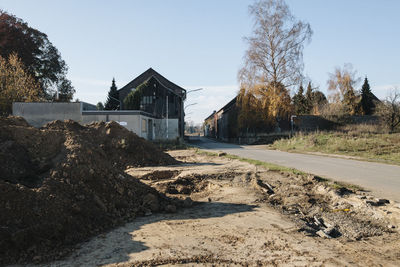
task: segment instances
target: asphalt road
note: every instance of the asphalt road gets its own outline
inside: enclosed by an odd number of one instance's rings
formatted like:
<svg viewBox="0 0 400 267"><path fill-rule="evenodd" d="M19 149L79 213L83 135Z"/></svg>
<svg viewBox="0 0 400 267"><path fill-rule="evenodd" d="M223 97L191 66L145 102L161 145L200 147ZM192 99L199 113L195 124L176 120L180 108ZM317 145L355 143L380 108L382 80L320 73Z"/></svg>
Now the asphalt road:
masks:
<svg viewBox="0 0 400 267"><path fill-rule="evenodd" d="M205 138L202 138L194 144L203 149L211 151L221 151L238 156L277 164L283 166L294 168L309 173L334 180L341 181L361 186L365 189L371 191L377 197L386 198L400 202L400 166L362 161L324 156L283 152L274 150L269 150L255 146L241 146L233 144L221 143Z"/></svg>

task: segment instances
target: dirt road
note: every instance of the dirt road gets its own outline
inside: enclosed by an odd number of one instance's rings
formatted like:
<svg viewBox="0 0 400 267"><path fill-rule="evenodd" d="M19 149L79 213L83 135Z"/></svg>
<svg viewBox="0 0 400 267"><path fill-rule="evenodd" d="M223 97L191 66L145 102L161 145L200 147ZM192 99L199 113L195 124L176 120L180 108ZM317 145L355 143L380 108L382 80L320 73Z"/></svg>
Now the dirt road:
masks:
<svg viewBox="0 0 400 267"><path fill-rule="evenodd" d="M194 144L205 150L216 151L221 151L242 157L254 159L293 168L324 177L358 185L373 192L376 196L384 198L389 198L400 202L400 166L370 162L341 158L293 153L265 149L258 146L241 146L233 144L221 143L205 138Z"/></svg>
<svg viewBox="0 0 400 267"><path fill-rule="evenodd" d="M381 206L372 206L365 203L371 197L362 192L351 193L344 190L331 189L328 184L317 180L313 177L303 177L288 173L279 173L261 169L249 164L221 157L210 157L196 154L193 150L171 152L171 155L187 164L170 167L131 168L126 172L169 196L187 200L187 208L168 214L148 214L108 233L99 236L79 246L74 253L64 260L51 263L47 266L123 266L183 265L224 266L262 265L289 266L346 266L396 266L400 261L400 239L397 230L400 225L400 207L393 203L387 203Z"/></svg>

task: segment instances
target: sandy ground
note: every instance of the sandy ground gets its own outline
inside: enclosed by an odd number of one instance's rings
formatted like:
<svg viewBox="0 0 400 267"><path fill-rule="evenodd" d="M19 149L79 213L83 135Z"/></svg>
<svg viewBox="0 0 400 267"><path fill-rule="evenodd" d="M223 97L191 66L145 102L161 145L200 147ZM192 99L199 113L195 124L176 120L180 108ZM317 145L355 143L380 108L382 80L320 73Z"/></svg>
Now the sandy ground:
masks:
<svg viewBox="0 0 400 267"><path fill-rule="evenodd" d="M199 148L215 152L221 151L241 157L273 163L279 165L297 169L305 172L340 181L356 184L373 192L374 195L381 198L388 198L400 202L400 166L388 164L373 162L355 160L347 158L330 157L317 155L293 153L276 150L270 150L250 145L244 145L240 146L235 144L217 142L207 138L201 138L196 144Z"/></svg>
<svg viewBox="0 0 400 267"><path fill-rule="evenodd" d="M184 198L189 197L194 201L192 205L189 200L187 208L166 214L158 213L139 218L121 227L79 245L73 253L64 260L50 263L46 266L141 266L166 265L241 266L245 265L310 266L400 266L400 237L397 230L400 225L400 206L393 202L374 207L365 202L373 197L360 192L340 196L324 184L316 182L304 183L304 179L311 179L284 173L273 172L242 162L221 157L210 157L197 154L192 150L170 152L172 156L187 163L181 166L130 169L126 172L172 197ZM325 225L330 217L334 223L343 224L338 226L341 236L334 238L325 238L315 234L315 229L307 230L311 220L325 215ZM312 196L313 201L321 201L330 212L312 211L315 205L302 204L302 201L313 202L303 196ZM362 225L357 216L368 216ZM264 184L273 187L274 193L268 192ZM297 210L290 209L296 206Z"/></svg>

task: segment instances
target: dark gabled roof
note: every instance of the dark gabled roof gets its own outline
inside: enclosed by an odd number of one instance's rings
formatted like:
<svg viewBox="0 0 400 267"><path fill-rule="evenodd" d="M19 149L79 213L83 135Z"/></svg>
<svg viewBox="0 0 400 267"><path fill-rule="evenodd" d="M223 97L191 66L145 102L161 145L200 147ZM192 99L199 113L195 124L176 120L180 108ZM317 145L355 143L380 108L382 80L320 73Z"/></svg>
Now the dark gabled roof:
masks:
<svg viewBox="0 0 400 267"><path fill-rule="evenodd" d="M237 96L235 97L229 102L219 110L217 111L213 111L213 113L206 118L205 121L209 119L215 114L221 112L219 111L223 111L223 113L227 112L228 111L235 105L237 100Z"/></svg>
<svg viewBox="0 0 400 267"><path fill-rule="evenodd" d="M379 102L380 104L381 100L380 99L376 97L376 95L371 92L373 100L374 101Z"/></svg>
<svg viewBox="0 0 400 267"><path fill-rule="evenodd" d="M125 91L126 89L130 90L132 88L136 88L140 85L145 82L152 77L154 77L166 88L173 91L176 95L177 94L185 99L186 91L186 90L170 81L157 72L154 69L150 68L138 76L133 80L119 90L117 91Z"/></svg>
<svg viewBox="0 0 400 267"><path fill-rule="evenodd" d="M213 113L206 118L205 121L206 121L211 118L212 118L212 117L216 112L217 111L213 111Z"/></svg>
<svg viewBox="0 0 400 267"><path fill-rule="evenodd" d="M222 109L223 113L224 113L230 110L232 106L233 107L235 105L237 100L237 96L235 97L223 107L218 111L219 113Z"/></svg>

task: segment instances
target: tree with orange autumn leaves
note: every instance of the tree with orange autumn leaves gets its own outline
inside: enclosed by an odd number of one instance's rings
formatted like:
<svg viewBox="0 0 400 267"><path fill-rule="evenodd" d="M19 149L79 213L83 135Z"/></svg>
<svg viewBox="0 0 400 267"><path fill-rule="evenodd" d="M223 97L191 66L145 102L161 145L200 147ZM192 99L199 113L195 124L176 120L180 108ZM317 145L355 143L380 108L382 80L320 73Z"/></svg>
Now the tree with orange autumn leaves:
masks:
<svg viewBox="0 0 400 267"><path fill-rule="evenodd" d="M12 110L12 102L30 102L39 101L44 99L44 95L39 83L29 74L27 72L23 64L16 54L11 54L7 59L0 57L0 115L6 115L11 114Z"/></svg>
<svg viewBox="0 0 400 267"><path fill-rule="evenodd" d="M250 14L254 17L254 28L253 35L247 39L249 47L246 52L244 65L239 72L240 90L237 104L239 108L238 123L241 129L273 128L280 119L288 119L292 111L291 100L289 92L289 88L300 83L303 78L302 73L303 68L302 53L304 44L311 39L312 31L309 24L295 19L284 0L259 0L249 7Z"/></svg>

